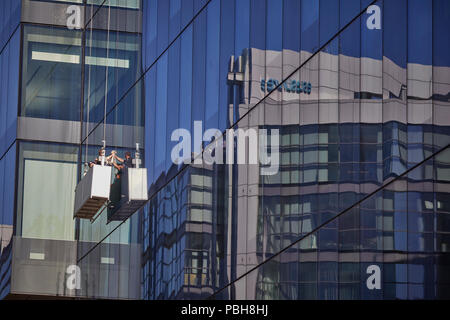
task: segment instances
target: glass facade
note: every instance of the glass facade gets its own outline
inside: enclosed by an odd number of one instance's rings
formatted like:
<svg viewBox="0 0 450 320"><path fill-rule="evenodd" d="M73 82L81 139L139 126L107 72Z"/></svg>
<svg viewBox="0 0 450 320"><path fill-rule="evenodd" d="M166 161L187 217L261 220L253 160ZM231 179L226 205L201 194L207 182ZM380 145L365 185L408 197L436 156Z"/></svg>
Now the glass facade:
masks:
<svg viewBox="0 0 450 320"><path fill-rule="evenodd" d="M73 146L43 143L20 142L19 158L17 163L19 167L18 174L18 201L17 211L19 219L17 223L17 233L25 238L74 241L75 226L73 218L74 192L77 181L78 150ZM46 181L44 189L41 181Z"/></svg>
<svg viewBox="0 0 450 320"><path fill-rule="evenodd" d="M449 165L450 147L445 147L441 152L396 178L377 191L372 193L340 213L320 228L289 244L284 251L272 255L262 264L251 270L244 277L233 283L232 288L216 291L216 297L227 297L227 291L236 290L237 298L256 299L434 299L448 299L448 242L446 232L442 227L448 210L448 176L441 176L437 170L426 170L433 167L444 168ZM367 282L369 266L377 266L383 274L380 290L370 290Z"/></svg>
<svg viewBox="0 0 450 320"><path fill-rule="evenodd" d="M0 40L0 47L2 51L8 43L11 37L19 25L20 19L21 5L21 1L11 0L4 0L0 5L0 12L1 18L0 29L1 33Z"/></svg>
<svg viewBox="0 0 450 320"><path fill-rule="evenodd" d="M122 158L125 151L134 151L138 142L143 150L143 132L144 110L141 84L135 84L141 75L141 0L120 0L112 1L72 0L57 1L15 0L1 2L0 9L1 24L0 81L0 235L1 250L0 261L0 298L40 296L52 296L133 299L139 297L140 274L139 270L141 250L138 239L139 216L135 215L122 225L109 221L102 211L94 222L74 218L75 189L84 169L83 164L94 159L104 139L108 152L116 149ZM70 270L78 270L83 283L69 286ZM80 20L80 25L70 25L71 19ZM134 83L136 88L128 90Z"/></svg>
<svg viewBox="0 0 450 320"><path fill-rule="evenodd" d="M18 99L19 75L20 31L15 31L11 36L10 40L2 49L0 56L1 78L1 98L0 117L1 121L0 134L0 153L2 157L15 141L17 126L17 111Z"/></svg>
<svg viewBox="0 0 450 320"><path fill-rule="evenodd" d="M7 0L0 3L0 119L0 299L9 294L10 290L10 284L9 279L11 275L11 269L12 245L11 241L14 233L15 205L15 186L16 156L17 145L16 142L18 99L19 99L20 34L19 25L20 19L21 1Z"/></svg>
<svg viewBox="0 0 450 320"><path fill-rule="evenodd" d="M370 299L449 299L450 193L450 3L446 0L105 0L23 0L17 9L7 0L1 13L13 22L0 27L9 32L1 51L0 144L1 244L0 298L9 294L40 294L76 297L136 299ZM111 207L102 207L93 220L73 219L74 189L85 171L85 164L94 159L105 142L107 155L115 149L120 156L139 147L148 176L149 200L142 209L122 221L111 219ZM229 128L249 133L243 158L238 148L228 148L225 143L240 140L225 133ZM67 265L79 266L83 285L75 289L64 286ZM80 7L82 28L69 29L66 25L68 15L60 14L73 4ZM181 165L172 161L180 128L191 148L183 151ZM45 277L47 286L29 276L44 262L49 264ZM212 146L214 157L222 153L229 163L205 161ZM254 143L272 150L265 155L252 153ZM267 140L252 140L251 131L268 132Z"/></svg>

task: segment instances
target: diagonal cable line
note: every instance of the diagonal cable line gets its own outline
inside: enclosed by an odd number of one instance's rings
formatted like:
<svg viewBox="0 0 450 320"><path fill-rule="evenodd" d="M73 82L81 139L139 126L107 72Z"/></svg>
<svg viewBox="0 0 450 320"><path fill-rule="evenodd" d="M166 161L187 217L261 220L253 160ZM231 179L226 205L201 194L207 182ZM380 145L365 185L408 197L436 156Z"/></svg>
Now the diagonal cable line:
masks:
<svg viewBox="0 0 450 320"><path fill-rule="evenodd" d="M306 238L314 234L327 225L337 219L341 216L350 211L393 183L407 175L411 172L418 168L425 163L429 161L450 147L450 143L448 145L442 148L423 160L412 167L405 171L400 175L389 181L367 195L355 203L332 218L318 226L314 229L306 234L302 236L289 245L257 265L217 291L211 295L208 299L213 299L218 294L235 283L244 278L252 272L256 270L260 267L286 251Z"/></svg>
<svg viewBox="0 0 450 320"><path fill-rule="evenodd" d="M239 119L232 125L229 129L234 127L247 115L268 97L285 83L290 78L296 73L319 53L323 50L347 28L364 14L371 5L375 4L379 0L373 0L370 4L327 41L305 61L291 73L291 74L278 84L273 91L267 94L250 109ZM158 57L145 71L137 81L132 85L112 108L108 113L109 115L133 88L156 63L175 41L181 35L212 0L209 0L184 28L162 53ZM170 179L150 196L149 199L146 203L150 202L155 196L157 194L168 185L191 165L185 163L175 176ZM129 217L121 222L94 246L85 253L78 261L78 262L82 260L99 245L104 241L130 218ZM102 123L103 119L89 132L89 136ZM199 158L203 153L205 149L195 158ZM80 143L83 144L87 137ZM226 130L222 134L222 138L225 134Z"/></svg>

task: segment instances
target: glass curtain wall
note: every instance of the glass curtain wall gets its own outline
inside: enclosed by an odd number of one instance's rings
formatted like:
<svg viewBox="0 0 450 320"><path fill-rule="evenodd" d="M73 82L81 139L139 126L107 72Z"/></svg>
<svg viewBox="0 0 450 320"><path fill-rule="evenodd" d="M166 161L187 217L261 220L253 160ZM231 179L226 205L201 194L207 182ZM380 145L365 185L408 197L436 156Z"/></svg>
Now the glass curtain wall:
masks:
<svg viewBox="0 0 450 320"><path fill-rule="evenodd" d="M139 28L129 33L129 27L139 23L135 14L141 8L140 1L120 1L87 1L87 23L85 31L84 46L85 65L83 69L84 79L83 116L81 130L80 170L78 178L81 179L85 164L96 158L104 140L106 145L106 154L110 155L114 149L120 158L125 158L125 153L130 152L133 158L138 146L143 162L145 153L144 132L144 98L142 77L141 34ZM140 297L140 268L141 248L138 236L140 219L139 211L125 221L111 220L110 209L103 205L92 221L80 219L77 229L79 242L77 250L78 264L83 271L83 277L91 280L82 290L83 295L103 298L136 299ZM110 182L117 183L118 179L115 174ZM95 14L91 18L90 11Z"/></svg>
<svg viewBox="0 0 450 320"><path fill-rule="evenodd" d="M89 285L84 286L82 291L70 291L67 295L109 298L139 298L139 271L130 269L139 266L140 248L137 239L138 215L127 221L114 235L107 237L108 233L120 224L109 221L106 215L100 215L92 222L73 219L74 191L84 169L83 163L94 160L103 140L107 140L107 153L115 149L122 158L126 151L135 151L137 142L143 150L143 105L142 90L139 83L133 90L128 90L141 75L140 1L118 1L42 1L42 8L51 8L55 14L52 21L60 26L37 26L45 14L40 15L29 10L37 3L27 3L27 19L37 25L23 24L23 53L21 105L19 116L21 141L18 145L18 192L17 199L18 221L18 232L22 238L15 243L23 246L21 252L28 251L27 246L39 243L45 244L46 253L56 269L63 268L66 261L78 264L83 271L82 277ZM69 30L61 23L55 11L65 5L82 4L83 21L87 24L80 30ZM54 246L64 246L71 247L65 254L54 252ZM17 286L21 291L27 283L17 282ZM16 260L20 262L23 257L17 255ZM106 127L101 126L106 116ZM62 285L57 290L67 290ZM54 275L49 275L49 279L56 279ZM54 292L55 288L49 287L50 292ZM74 251L73 240L77 240ZM116 107L120 102L121 108Z"/></svg>
<svg viewBox="0 0 450 320"><path fill-rule="evenodd" d="M0 298L2 298L10 292L11 263L12 251L12 243L14 220L14 193L15 187L16 157L16 144L15 142L4 155L0 159L0 242Z"/></svg>
<svg viewBox="0 0 450 320"><path fill-rule="evenodd" d="M119 1L107 2L90 1L87 5L86 16L92 15L92 21L81 31L58 27L23 25L23 45L22 84L20 118L21 124L20 134L27 142L22 142L19 152L20 161L18 203L20 227L23 237L75 240L74 221L68 217L73 216L73 193L81 172L77 164L93 160L103 137L103 130L95 131L97 125L102 124L105 102L108 106L107 135L108 147L118 150L120 157L127 151L134 151L138 142L143 147L143 119L142 92L139 85L123 99L123 96L140 75L140 35L120 31L119 20L128 19L125 9L140 10L140 1ZM103 235L93 236L92 225L80 230L80 239L95 242L102 240ZM53 177L46 181L48 189L38 188L45 176ZM120 100L127 109L111 108ZM69 183L67 194L60 189L61 183ZM36 210L36 202L49 205ZM81 138L85 146L81 149L76 144ZM107 20L113 28L107 31ZM129 236L125 236L121 241L126 243ZM82 3L82 1L62 1L73 3ZM107 220L100 224L106 228ZM33 222L37 220L42 221L40 225Z"/></svg>
<svg viewBox="0 0 450 320"><path fill-rule="evenodd" d="M77 181L78 149L73 146L60 144L42 143L20 142L19 146L18 173L18 216L21 218L18 223L18 233L24 238L74 241L75 222L73 218L74 196L74 191Z"/></svg>
<svg viewBox="0 0 450 320"><path fill-rule="evenodd" d="M20 30L16 30L11 36L8 43L0 50L0 66L1 70L0 83L0 151L0 157L3 157L7 151L12 145L16 139L17 127L17 113L19 94L19 78L20 36Z"/></svg>
<svg viewBox="0 0 450 320"><path fill-rule="evenodd" d="M51 273L50 264L56 263L62 269L68 258L72 259L72 250L69 255L57 251L53 245L71 246L78 238L89 243L85 252L81 246L80 257L104 239L109 232L106 220L94 226L87 222L82 228L73 217L74 190L81 173L80 163L91 160L90 155L101 143L103 134L94 134L95 126L103 121L103 108L106 93L108 105L108 147L119 151L122 156L125 151L134 151L138 142L143 149L143 94L140 83L134 90L127 91L139 78L142 73L141 67L140 0L89 1L75 0L43 1L31 0L22 2L17 0L5 0L0 3L0 94L0 298L10 293L12 265L31 260L27 250L37 244L45 244L47 268L46 272ZM124 261L115 264L127 249L135 262L140 256L132 252L131 248L119 245L132 243L136 245L133 252L140 252L137 242L138 220L137 214L121 228L121 236L117 232L109 238L115 246L102 251L101 256L90 265L94 288L87 295L108 297L108 293L101 293L98 284L109 280L120 288L129 280L129 272L123 272ZM60 9L73 4L85 5L81 10L86 17L95 12L95 23L91 31L88 24L79 30L69 30L65 24L65 11ZM124 292L121 288L117 294L110 290L110 296L123 298L139 296L130 290ZM26 278L22 277L24 287L34 291L33 284L40 285L39 281L27 283ZM95 270L99 260L106 269L98 278ZM109 7L111 11L112 28L107 32L107 24ZM19 250L12 250L12 234L18 239L15 243ZM88 69L91 73L91 87L86 86ZM51 292L55 292L54 284L47 281ZM110 78L105 91L105 73ZM86 132L93 136L87 144ZM89 109L85 98L92 100ZM112 109L121 102L122 108ZM53 274L49 279L60 277ZM80 138L84 145L80 148ZM53 23L60 26L49 26Z"/></svg>
<svg viewBox="0 0 450 320"><path fill-rule="evenodd" d="M140 217L143 248L142 297L149 299L184 298L207 298L217 291L218 298L328 299L445 297L441 290L433 296L434 289L448 284L427 274L430 258L444 271L446 267L445 222L439 225L429 222L445 210L445 195L446 153L442 153L442 165L434 161L420 162L449 143L448 118L448 42L439 35L450 23L447 1L348 1L314 0L164 1L144 1L143 82L145 89L145 158L149 173L150 200ZM176 128L189 129L193 148L181 156L185 159L196 158L211 141L198 142L194 121L202 121L201 133L210 128L279 129L279 168L274 175L262 175L265 165L177 165L172 162L172 149L177 142L170 139ZM387 263L381 290L365 290L367 266ZM102 232L107 242L114 235L120 236L124 222ZM357 202L374 193L383 195L373 207ZM303 240L280 255L279 251L305 236ZM419 48L417 36L431 45ZM82 262L99 248L101 244L87 252ZM421 165L405 176L400 175L417 164ZM381 186L396 178L396 183L380 190ZM280 257L257 266L273 256ZM125 108L119 101L115 109ZM218 292L230 282L232 286Z"/></svg>
<svg viewBox="0 0 450 320"><path fill-rule="evenodd" d="M125 7L133 9L140 9L140 1L114 1L110 3L108 1L92 11L97 13L88 24L86 28L85 47L84 86L81 163L84 164L95 159L105 139L107 156L115 149L119 157L125 158L125 152L130 152L134 155L138 143L141 154L144 154L144 138L143 129L144 115L142 83L139 79L142 73L141 60L141 35L137 33L126 33L112 29L108 30L107 26L119 25L124 16L114 13L114 7ZM102 208L93 222L80 220L80 240L96 244L101 241L120 225L120 221L109 221L107 208ZM137 225L137 217L131 222L126 222L126 226L121 227L122 232L120 236L112 236L107 239L113 242L123 244L135 243L137 234L133 233ZM92 249L90 245L81 249L80 256L83 256ZM96 26L106 21L105 30L98 30ZM88 8L93 2L88 2Z"/></svg>
<svg viewBox="0 0 450 320"><path fill-rule="evenodd" d="M36 141L21 141L18 148L17 205L17 234L24 238L75 241L75 224L73 218L74 191L77 181L79 147L75 143L80 140L79 129L81 93L82 32L58 27L22 25L23 43L22 50L23 54L20 109L19 114L19 138Z"/></svg>
<svg viewBox="0 0 450 320"><path fill-rule="evenodd" d="M17 113L19 94L19 84L20 30L19 25L20 19L21 1L9 0L5 0L0 3L0 111L0 299L10 293L11 263L11 255L14 219L14 204L15 174L16 166L15 162L16 154Z"/></svg>
<svg viewBox="0 0 450 320"><path fill-rule="evenodd" d="M110 4L112 8L113 7L116 7L130 9L140 9L141 3L140 5L141 0L32 0L30 1L51 2L60 2L78 4L86 3L89 5L96 5L94 6L106 5Z"/></svg>

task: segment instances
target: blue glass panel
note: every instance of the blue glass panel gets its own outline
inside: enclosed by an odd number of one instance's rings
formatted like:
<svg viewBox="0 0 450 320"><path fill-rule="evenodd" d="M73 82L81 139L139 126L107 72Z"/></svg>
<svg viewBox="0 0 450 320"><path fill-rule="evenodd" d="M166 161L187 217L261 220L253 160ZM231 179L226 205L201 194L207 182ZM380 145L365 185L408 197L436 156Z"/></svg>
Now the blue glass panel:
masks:
<svg viewBox="0 0 450 320"><path fill-rule="evenodd" d="M206 49L207 17L206 12L202 12L194 22L193 46L192 77L192 124L191 131L193 134L193 121L202 121L204 129L205 105L206 71ZM201 146L194 142L194 136L192 133L192 152L199 152Z"/></svg>
<svg viewBox="0 0 450 320"><path fill-rule="evenodd" d="M2 182L4 183L3 196L3 225L13 225L14 219L14 202L15 190L16 156L16 143L9 150L3 159L4 165L4 179Z"/></svg>
<svg viewBox="0 0 450 320"><path fill-rule="evenodd" d="M193 42L193 28L191 25L183 34L181 38L181 59L180 82L180 111L179 120L180 128L191 130L192 94L192 85L193 73L192 69L193 55L193 48L192 50Z"/></svg>
<svg viewBox="0 0 450 320"><path fill-rule="evenodd" d="M169 39L171 42L180 31L181 29L181 10L182 0L170 0L170 4L169 31Z"/></svg>
<svg viewBox="0 0 450 320"><path fill-rule="evenodd" d="M109 33L104 31L93 31L91 41L89 32L86 37L86 48L87 62L85 68L85 95L84 120L93 123L97 123L102 121L105 113L105 87L107 82L108 86L107 91L106 111L108 115L107 122L113 124L136 125L142 125L143 121L142 116L142 107L140 104L140 100L142 81L138 83L129 91L128 91L140 76L141 72L140 49L140 38L138 35L114 32ZM108 66L103 62L107 57L109 61ZM108 77L106 82L106 71L108 71ZM109 45L106 43L109 37ZM120 98L120 106L117 105ZM87 115L89 111L89 120Z"/></svg>
<svg viewBox="0 0 450 320"><path fill-rule="evenodd" d="M250 41L250 23L249 19L250 15L250 0L235 0L235 33L235 55L237 56L241 55L243 50L249 47Z"/></svg>
<svg viewBox="0 0 450 320"><path fill-rule="evenodd" d="M144 52L145 62L144 67L147 68L152 64L157 56L157 34L158 12L157 8L158 0L149 0L144 2L144 15L143 24L144 22L143 30L145 37L144 46L145 50Z"/></svg>
<svg viewBox="0 0 450 320"><path fill-rule="evenodd" d="M301 2L297 0L284 0L283 5L283 28L282 32L283 36L283 48L286 49L292 50L296 52L300 52L300 40L301 36L300 31L301 26L300 22L301 6ZM253 12L253 6L252 9Z"/></svg>
<svg viewBox="0 0 450 320"><path fill-rule="evenodd" d="M5 169L5 165L6 157L1 158L0 156L0 199L2 204L0 206L1 211L0 216L0 225L3 225L3 204L4 190L5 184L6 184L4 179ZM0 241L2 240L1 238Z"/></svg>
<svg viewBox="0 0 450 320"><path fill-rule="evenodd" d="M17 28L20 21L21 7L22 1L12 0L4 0L0 2L0 47L0 53L8 43L13 32L15 32Z"/></svg>
<svg viewBox="0 0 450 320"><path fill-rule="evenodd" d="M235 14L235 1L221 1L221 13L222 17L228 17L225 19L221 18L220 35L220 75L219 82L220 88L219 105L219 129L223 131L229 126L228 108L231 101L231 89L227 81L227 77L229 70L229 65L231 57L234 53ZM261 29L260 24L258 27L252 28L252 34L258 35L258 39L263 38L264 40L264 33ZM258 4L266 2L263 1L254 0L258 2Z"/></svg>
<svg viewBox="0 0 450 320"><path fill-rule="evenodd" d="M155 111L156 115L155 132L157 136L155 142L155 161L156 173L161 172L165 169L166 165L165 161L166 159L166 147L168 138L166 135L167 107L167 98L168 94L167 87L168 55L164 54L159 60L157 64L157 80L156 87L157 85L156 100L156 107Z"/></svg>
<svg viewBox="0 0 450 320"><path fill-rule="evenodd" d="M194 14L194 0L183 0L182 3L182 12L181 25L184 26L188 24L192 18Z"/></svg>
<svg viewBox="0 0 450 320"><path fill-rule="evenodd" d="M6 130L7 124L6 126L7 120L7 109L8 105L7 101L8 95L7 96L8 78L8 74L7 69L9 56L9 52L6 47L0 55L0 94L1 92L0 99L0 157L2 157L7 148Z"/></svg>
<svg viewBox="0 0 450 320"><path fill-rule="evenodd" d="M148 187L156 179L155 174L155 144L157 139L155 130L156 128L156 72L157 68L151 68L148 72L145 77L145 90L146 94L145 99L145 158L145 167L148 168Z"/></svg>
<svg viewBox="0 0 450 320"><path fill-rule="evenodd" d="M169 7L170 1L164 0L158 1L157 14L158 14L157 19L158 19L157 30L157 52L158 54L162 53L164 49L168 46L169 42Z"/></svg>

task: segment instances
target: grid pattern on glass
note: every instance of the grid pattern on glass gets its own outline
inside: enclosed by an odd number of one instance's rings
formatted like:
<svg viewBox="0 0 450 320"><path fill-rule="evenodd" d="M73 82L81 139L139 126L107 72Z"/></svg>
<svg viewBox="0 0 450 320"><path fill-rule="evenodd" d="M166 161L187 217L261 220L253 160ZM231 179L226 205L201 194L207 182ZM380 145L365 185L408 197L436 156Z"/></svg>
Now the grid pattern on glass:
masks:
<svg viewBox="0 0 450 320"><path fill-rule="evenodd" d="M340 213L335 218L312 230L280 251L274 254L213 295L214 298L231 299L371 299L448 299L448 278L444 274L448 267L448 232L433 226L433 220L440 221L447 219L447 201L443 201L442 192L449 192L449 176L439 174L439 168L447 168L450 163L450 146L447 146L381 187ZM426 165L434 164L437 170L424 177ZM415 190L419 187L422 191L419 196ZM331 225L338 225L338 230L334 229Z"/></svg>

